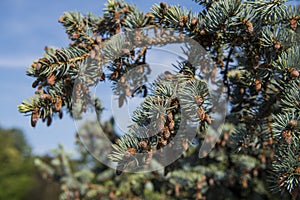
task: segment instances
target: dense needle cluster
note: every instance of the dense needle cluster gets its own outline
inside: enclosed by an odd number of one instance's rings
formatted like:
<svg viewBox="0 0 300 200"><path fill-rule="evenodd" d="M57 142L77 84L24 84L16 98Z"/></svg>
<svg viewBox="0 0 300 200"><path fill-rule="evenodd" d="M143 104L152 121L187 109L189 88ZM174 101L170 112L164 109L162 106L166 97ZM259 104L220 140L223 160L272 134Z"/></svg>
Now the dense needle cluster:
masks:
<svg viewBox="0 0 300 200"><path fill-rule="evenodd" d="M83 15L77 12L65 12L59 21L64 26L71 41L70 46L63 48L46 47L44 57L34 61L26 74L35 78L32 86L36 88L35 95L19 104L19 112L31 114L31 125L35 127L39 119L50 125L53 117L57 115L61 118L64 111L70 113L73 118L78 119L90 107L95 107L100 114L102 109L100 100L91 97L89 89L104 80L111 83L114 94L118 96L118 106L122 107L129 99L141 94L143 102L135 111L132 117L134 122L125 135L119 138L113 129L113 120L100 125L104 133L113 141L113 151L109 156L112 162L117 162L117 175L128 169L141 169L165 163L162 159L154 156L157 151L164 152L164 147L176 146L178 151L186 150L182 157L164 169L164 176L158 172L153 172L146 175L135 174L131 175L125 174L122 180L109 170L92 161L91 178L83 180L82 171L74 174L64 171L50 170L50 165L60 166L67 169L67 157L48 164L41 161L36 162L46 174L53 178L58 173L63 185L62 199L71 199L81 198L92 199L104 197L109 199L128 198L154 199L159 197L163 199L177 198L214 199L219 195L237 199L245 198L244 194L264 198L273 198L269 191L280 192L283 198L299 198L300 178L299 124L300 102L299 62L300 58L300 10L299 5L287 5L285 0L270 1L266 0L249 1L231 0L193 0L202 6L202 10L188 10L184 7L162 3L153 5L150 12L144 13L128 3L109 0L105 5L104 13L101 18L92 14ZM201 51L191 44L183 50L188 62L174 60L175 66L174 72L161 74L151 86L147 85L151 67L147 61L147 54L153 46L185 42L185 38L190 38L210 54L209 60L199 56ZM205 137L208 129L215 120L212 115L217 94L225 94L228 101L228 108L222 134L217 140L214 150L204 159L198 159L198 151L202 144L213 141L212 137ZM190 138L185 125L192 123L196 124L196 134ZM208 84L215 84L218 88L215 93L209 90ZM130 194L125 192L125 183L129 183ZM91 132L96 136L95 130L84 133L86 139ZM62 148L55 156L62 156ZM115 182L107 181L114 176ZM100 177L94 180L95 173Z"/></svg>

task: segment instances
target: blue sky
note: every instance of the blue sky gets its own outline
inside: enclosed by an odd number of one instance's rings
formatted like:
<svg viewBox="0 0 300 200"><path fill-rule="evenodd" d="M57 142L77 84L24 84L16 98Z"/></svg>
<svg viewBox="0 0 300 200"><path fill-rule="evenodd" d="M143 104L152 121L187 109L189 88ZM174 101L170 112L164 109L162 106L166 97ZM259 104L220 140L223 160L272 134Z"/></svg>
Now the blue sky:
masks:
<svg viewBox="0 0 300 200"><path fill-rule="evenodd" d="M0 0L0 25L1 29L0 46L0 89L2 93L0 100L0 126L4 128L19 128L24 131L26 137L33 148L33 152L39 154L44 154L57 147L59 143L64 145L68 151L74 150L74 135L76 131L73 120L65 114L63 120L55 120L49 128L44 123L38 123L34 129L30 125L30 117L25 117L17 111L17 105L27 98L33 95L34 89L30 87L34 79L25 75L27 67L31 65L32 61L42 56L45 45L60 47L68 46L69 41L62 26L57 21L64 11L72 11L76 10L83 13L90 12L101 15L103 6L106 1L100 0L50 0ZM135 4L144 11L148 11L153 3L158 3L161 1L149 0L137 0L135 1L127 1ZM186 1L174 0L175 1L164 1L173 4L179 4L188 8L199 9L198 5L190 0Z"/></svg>

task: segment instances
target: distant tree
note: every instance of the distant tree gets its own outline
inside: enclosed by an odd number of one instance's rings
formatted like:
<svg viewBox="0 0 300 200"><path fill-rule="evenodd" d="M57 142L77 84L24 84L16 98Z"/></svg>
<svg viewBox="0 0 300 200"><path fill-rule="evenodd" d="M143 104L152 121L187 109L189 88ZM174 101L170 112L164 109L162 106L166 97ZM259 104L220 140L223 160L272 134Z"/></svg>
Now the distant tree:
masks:
<svg viewBox="0 0 300 200"><path fill-rule="evenodd" d="M0 189L0 199L18 200L22 199L27 200L49 199L57 198L58 194L57 186L54 184L49 185L47 182L42 179L34 165L32 151L31 153L31 148L27 142L22 131L17 129L4 129L0 128Z"/></svg>
<svg viewBox="0 0 300 200"><path fill-rule="evenodd" d="M8 130L2 129L0 131L0 186L1 190L0 195L0 199L21 199L29 193L32 188L34 181L32 178L32 174L34 167L32 161L28 160L30 156L30 148L25 140L23 133L19 130L15 129Z"/></svg>
<svg viewBox="0 0 300 200"><path fill-rule="evenodd" d="M179 6L168 5L163 2L152 7L151 12L145 14L135 7L125 2L110 0L105 4L104 13L102 17L91 14L83 15L77 12L67 12L58 20L64 26L69 37L72 41L68 47L59 49L47 47L43 58L37 59L27 71L28 75L36 78L32 86L37 89L35 96L19 105L19 112L31 114L31 123L33 127L40 119L50 125L54 116L62 117L64 108L75 119L80 119L92 107L98 115L98 122L87 122L77 133L94 156L111 164L116 163L116 174L98 164L93 163L84 168L84 163L94 162L83 155L80 165L71 166L69 159L62 146L55 152L51 162L35 161L39 168L51 178L61 183L61 199L242 199L274 199L270 191L282 193L280 198L300 198L300 142L300 105L299 79L300 41L300 9L298 5L287 5L285 0L260 0L256 1L226 0L193 0L204 7L195 13ZM101 86L103 80L112 83L113 92L118 98L118 106L122 107L128 99L140 94L145 99L132 115L133 123L126 134L119 138L112 126L113 121L105 123L101 122L101 101L90 94L89 87ZM194 42L188 44L183 52L187 56L187 60L174 60L174 72L166 72L157 77L153 85L147 85L151 66L147 61L147 56L153 46L165 46L171 43L187 42L186 38L191 38ZM227 96L228 104L227 116L222 130L211 131L214 123L218 120L213 114L217 106L225 103L217 101L223 94ZM184 152L180 159L165 167L164 172L159 171L143 174L122 174L123 171L140 170L159 165L164 166L164 161L171 157L178 151ZM203 159L199 159L199 152L208 153L200 150L202 145L215 145L214 149ZM111 139L113 150L108 156L104 153L109 149L100 137L106 136ZM163 159L153 155L158 152L165 154ZM165 148L174 146L176 151L169 152ZM212 92L208 84L213 84L217 90ZM187 131L191 124L195 125L193 131Z"/></svg>

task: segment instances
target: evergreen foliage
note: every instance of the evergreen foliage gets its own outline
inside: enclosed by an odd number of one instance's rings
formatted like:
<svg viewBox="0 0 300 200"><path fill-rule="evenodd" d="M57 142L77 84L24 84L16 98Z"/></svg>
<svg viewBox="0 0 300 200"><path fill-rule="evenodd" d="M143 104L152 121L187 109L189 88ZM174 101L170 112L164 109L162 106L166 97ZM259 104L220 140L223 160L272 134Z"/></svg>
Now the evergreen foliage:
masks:
<svg viewBox="0 0 300 200"><path fill-rule="evenodd" d="M153 161L152 154L166 146L177 146L180 150L187 149L188 144L195 142L178 160L165 168L163 172L153 172L145 174L122 174L122 178L118 177L105 167L94 163L93 173L85 169L71 170L68 158L60 146L50 165L39 160L35 163L50 177L59 180L62 185L62 199L93 199L97 198L120 199L185 199L221 199L225 197L231 199L274 198L268 191L280 192L283 198L299 199L300 177L299 130L300 96L299 90L300 30L300 5L289 5L283 0L260 0L254 1L226 0L193 0L203 6L203 10L196 12L187 10L179 5L155 4L149 13L145 14L135 7L125 2L107 0L102 18L91 14L83 15L77 12L65 12L59 21L64 26L69 37L72 41L68 47L59 49L46 48L44 57L35 61L27 71L27 75L36 78L32 86L37 89L34 97L24 101L18 107L20 112L30 114L32 127L41 119L50 125L55 114L62 118L63 108L77 120L91 105L95 106L100 119L102 109L100 100L90 97L89 88L104 80L112 82L114 94L118 95L120 108L132 96L138 93L143 94L144 100L132 116L134 122L125 135L116 140L117 135L111 127L113 121L100 125L103 133L113 140L113 152L108 156L112 161L117 162L117 174L121 174L130 164L143 169ZM145 85L150 68L147 62L147 49L154 45L163 45L184 41L184 37L190 37L210 53L214 65L210 65L202 58L198 58L193 45L186 52L190 62L178 62L173 74L166 73L159 76L153 85L135 89L134 85ZM208 91L208 82L206 78L208 74L212 77L211 82L226 87L219 89L227 95L229 108L222 134L212 152L204 159L199 159L197 153L202 143L213 143L214 136L204 137L214 118L212 114L214 94ZM191 121L197 124L197 131L195 140L189 137L187 132L181 132L179 128L184 121ZM96 131L91 128L83 134L88 137ZM154 37L150 37L141 30L154 31ZM129 70L136 70L134 76L125 76ZM131 38L132 43L124 43L124 37ZM156 131L156 135L147 135L149 130ZM139 153L143 153L144 157L135 157ZM87 129L87 124L78 134ZM195 64L201 65L199 71ZM216 76L219 71L222 77Z"/></svg>

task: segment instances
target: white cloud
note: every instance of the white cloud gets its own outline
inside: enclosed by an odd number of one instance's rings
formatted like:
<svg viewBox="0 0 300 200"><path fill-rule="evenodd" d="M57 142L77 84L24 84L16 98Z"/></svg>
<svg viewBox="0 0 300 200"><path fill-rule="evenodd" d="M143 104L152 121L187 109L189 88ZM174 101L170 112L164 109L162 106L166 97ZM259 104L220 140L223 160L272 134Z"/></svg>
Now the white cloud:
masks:
<svg viewBox="0 0 300 200"><path fill-rule="evenodd" d="M37 57L38 56L26 56L18 57L20 56L16 56L14 57L0 57L0 68L28 68Z"/></svg>

